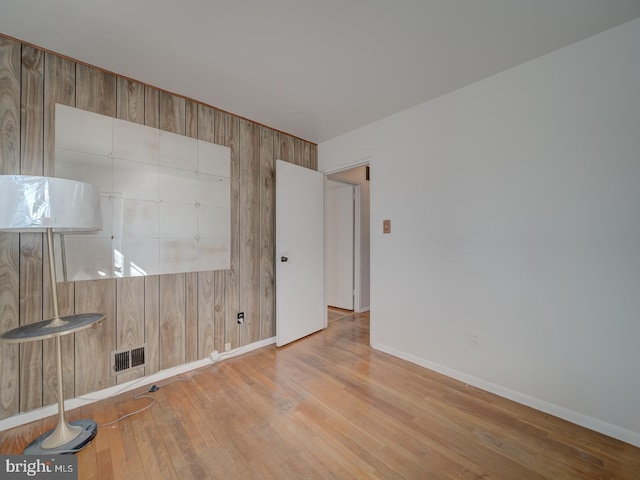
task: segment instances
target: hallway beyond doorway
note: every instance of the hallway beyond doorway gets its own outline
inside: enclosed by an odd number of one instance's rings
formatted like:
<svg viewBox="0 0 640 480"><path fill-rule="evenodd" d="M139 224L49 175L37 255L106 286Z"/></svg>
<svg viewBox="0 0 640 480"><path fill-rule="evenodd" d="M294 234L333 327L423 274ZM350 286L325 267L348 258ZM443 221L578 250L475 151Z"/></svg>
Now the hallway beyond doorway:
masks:
<svg viewBox="0 0 640 480"><path fill-rule="evenodd" d="M327 318L329 323L346 317L354 314L354 310L347 310L329 306L327 308Z"/></svg>

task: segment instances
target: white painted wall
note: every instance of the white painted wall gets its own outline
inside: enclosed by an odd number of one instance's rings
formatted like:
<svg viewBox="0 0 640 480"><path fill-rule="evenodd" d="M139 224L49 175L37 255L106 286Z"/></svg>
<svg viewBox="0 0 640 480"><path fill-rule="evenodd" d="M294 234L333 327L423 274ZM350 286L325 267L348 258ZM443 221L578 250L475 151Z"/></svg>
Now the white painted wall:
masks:
<svg viewBox="0 0 640 480"><path fill-rule="evenodd" d="M378 348L640 446L640 147L640 20L636 20L319 145L319 169L327 172L370 155L373 177L371 192L371 274L372 344ZM382 235L381 222L386 218L392 219L392 234ZM478 334L479 347L470 345L471 333Z"/></svg>

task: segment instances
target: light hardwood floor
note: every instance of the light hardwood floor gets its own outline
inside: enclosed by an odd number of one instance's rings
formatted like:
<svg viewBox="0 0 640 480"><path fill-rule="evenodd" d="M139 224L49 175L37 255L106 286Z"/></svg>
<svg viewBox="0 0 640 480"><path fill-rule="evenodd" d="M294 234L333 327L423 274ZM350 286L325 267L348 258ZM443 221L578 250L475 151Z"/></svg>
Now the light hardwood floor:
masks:
<svg viewBox="0 0 640 480"><path fill-rule="evenodd" d="M369 316L356 314L332 322L326 330L283 348L267 347L223 362L180 377L186 380L161 386L154 406L115 425L100 428L94 442L78 454L80 479L300 479L304 478L457 479L640 479L640 449L509 401L369 348ZM70 412L69 418L90 417L103 424L150 402L147 398L136 399L129 393ZM54 423L49 419L0 433L0 453L19 453L28 442Z"/></svg>

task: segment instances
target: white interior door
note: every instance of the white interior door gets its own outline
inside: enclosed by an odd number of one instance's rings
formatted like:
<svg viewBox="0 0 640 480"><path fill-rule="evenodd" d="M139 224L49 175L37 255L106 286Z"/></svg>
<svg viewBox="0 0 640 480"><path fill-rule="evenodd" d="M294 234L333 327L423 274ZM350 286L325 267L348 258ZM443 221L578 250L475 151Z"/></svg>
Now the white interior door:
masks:
<svg viewBox="0 0 640 480"><path fill-rule="evenodd" d="M324 287L324 177L321 173L276 159L276 345L282 346L326 327L326 309Z"/></svg>
<svg viewBox="0 0 640 480"><path fill-rule="evenodd" d="M354 185L327 180L326 197L326 296L328 305L348 310L354 310Z"/></svg>

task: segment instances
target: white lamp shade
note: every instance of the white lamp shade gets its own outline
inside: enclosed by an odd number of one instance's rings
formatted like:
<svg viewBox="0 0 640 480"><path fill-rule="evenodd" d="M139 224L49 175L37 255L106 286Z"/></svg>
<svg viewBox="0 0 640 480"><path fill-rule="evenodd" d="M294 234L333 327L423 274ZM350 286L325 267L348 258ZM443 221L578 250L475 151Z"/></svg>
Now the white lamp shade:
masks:
<svg viewBox="0 0 640 480"><path fill-rule="evenodd" d="M100 193L98 188L90 184L73 180L51 177L16 175L0 175L0 230L19 232L43 232L50 228L57 232L74 231L93 231L102 229L102 222L100 204Z"/></svg>

